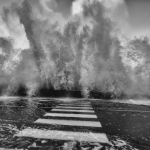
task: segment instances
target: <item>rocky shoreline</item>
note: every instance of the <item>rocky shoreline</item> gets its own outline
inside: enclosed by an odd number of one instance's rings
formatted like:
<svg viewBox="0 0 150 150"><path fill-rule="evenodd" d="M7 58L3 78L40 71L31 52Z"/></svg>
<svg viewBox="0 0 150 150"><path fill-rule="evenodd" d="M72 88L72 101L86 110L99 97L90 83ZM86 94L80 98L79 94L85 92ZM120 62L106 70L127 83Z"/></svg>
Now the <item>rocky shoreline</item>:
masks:
<svg viewBox="0 0 150 150"><path fill-rule="evenodd" d="M108 136L110 141L110 144L98 143L92 142L88 142L70 141L62 141L52 140L40 139L36 139L25 137L18 137L14 136L20 131L27 127L24 125L17 127L17 125L13 124L1 124L0 127L0 150L9 150L7 149L16 150L32 150L36 149L47 150L137 150L139 149L135 148L125 141L116 136Z"/></svg>

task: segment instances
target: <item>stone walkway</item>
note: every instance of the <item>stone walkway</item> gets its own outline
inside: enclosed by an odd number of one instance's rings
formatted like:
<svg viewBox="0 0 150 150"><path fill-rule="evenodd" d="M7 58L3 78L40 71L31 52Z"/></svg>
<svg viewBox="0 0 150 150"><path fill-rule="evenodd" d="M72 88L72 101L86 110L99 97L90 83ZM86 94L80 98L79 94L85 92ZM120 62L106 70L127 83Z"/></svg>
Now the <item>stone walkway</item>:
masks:
<svg viewBox="0 0 150 150"><path fill-rule="evenodd" d="M66 103L60 104L53 109L49 112L47 110L47 113L41 118L40 118L33 123L38 126L45 125L52 125L57 127L57 129L50 129L46 130L38 128L27 128L19 132L16 136L19 137L28 137L44 139L60 140L81 141L90 142L109 143L109 141L105 133L102 132L102 127L101 123L97 120L97 117L92 106L90 102L82 101L84 102L76 103L72 102L70 103Z"/></svg>

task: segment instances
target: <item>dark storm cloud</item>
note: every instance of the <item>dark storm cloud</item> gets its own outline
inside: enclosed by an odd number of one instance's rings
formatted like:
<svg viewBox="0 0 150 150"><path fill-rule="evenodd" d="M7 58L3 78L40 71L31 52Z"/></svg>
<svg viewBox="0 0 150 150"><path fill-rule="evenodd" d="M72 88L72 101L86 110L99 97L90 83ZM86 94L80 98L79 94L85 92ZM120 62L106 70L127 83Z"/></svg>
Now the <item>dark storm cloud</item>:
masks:
<svg viewBox="0 0 150 150"><path fill-rule="evenodd" d="M17 1L19 0L0 0L0 11L3 11L3 8L8 6L9 5L13 2L17 2L17 4L22 3L24 1L22 0Z"/></svg>
<svg viewBox="0 0 150 150"><path fill-rule="evenodd" d="M126 5L128 10L129 18L129 24L131 27L131 28L135 33L138 32L142 33L142 30L145 34L145 32L150 33L150 0L125 0Z"/></svg>
<svg viewBox="0 0 150 150"><path fill-rule="evenodd" d="M32 3L36 1L31 0L30 2L27 0L26 0L22 3L22 7L20 8L18 8L17 12L20 19L20 21L24 26L27 37L30 42L33 52L34 57L38 68L40 71L40 58L43 58L43 55L41 46L39 42L34 39L37 37L35 37L33 29L34 28L33 26L35 25L35 21L33 20L31 16L32 12L31 2ZM39 1L36 2L39 3Z"/></svg>
<svg viewBox="0 0 150 150"><path fill-rule="evenodd" d="M3 8L2 17L3 21L4 21L8 28L11 28L11 24L12 25L10 21L10 14L11 16L11 17L15 17L16 16L15 11L16 13L17 5L19 5L15 2L12 2L9 8L5 7Z"/></svg>
<svg viewBox="0 0 150 150"><path fill-rule="evenodd" d="M52 1L47 1L47 3L48 7L54 11L55 12L61 13L64 17L68 17L71 13L71 9L73 1L76 1L74 0L50 0Z"/></svg>
<svg viewBox="0 0 150 150"><path fill-rule="evenodd" d="M0 9L1 9L5 6L11 3L13 1L11 0L1 0L0 3Z"/></svg>
<svg viewBox="0 0 150 150"><path fill-rule="evenodd" d="M61 14L65 17L70 15L71 13L72 2L76 1L74 0L49 0L51 1L47 1L47 6L51 8L49 9L51 9L56 12L63 13ZM10 4L15 1L17 0L1 0L0 3L0 10L4 9L2 8ZM18 0L20 1L16 1L19 3L23 2L23 0Z"/></svg>

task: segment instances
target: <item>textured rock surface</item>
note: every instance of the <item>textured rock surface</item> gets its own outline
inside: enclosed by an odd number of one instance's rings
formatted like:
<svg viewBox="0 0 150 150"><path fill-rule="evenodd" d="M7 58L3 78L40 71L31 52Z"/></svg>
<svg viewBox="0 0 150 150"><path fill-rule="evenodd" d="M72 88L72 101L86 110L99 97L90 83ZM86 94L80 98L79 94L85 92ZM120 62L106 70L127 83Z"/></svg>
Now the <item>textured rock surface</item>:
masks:
<svg viewBox="0 0 150 150"><path fill-rule="evenodd" d="M37 139L21 137L17 137L13 136L15 135L20 131L27 127L25 125L18 128L17 125L13 124L1 124L0 127L0 150L10 150L8 149L15 150L24 150L22 149L31 150L37 149L46 150L139 150L135 148L134 148L125 141L122 140L118 137L117 136L111 137L110 138L111 143L109 144L98 143L92 142L87 142L69 141L65 141L49 140Z"/></svg>

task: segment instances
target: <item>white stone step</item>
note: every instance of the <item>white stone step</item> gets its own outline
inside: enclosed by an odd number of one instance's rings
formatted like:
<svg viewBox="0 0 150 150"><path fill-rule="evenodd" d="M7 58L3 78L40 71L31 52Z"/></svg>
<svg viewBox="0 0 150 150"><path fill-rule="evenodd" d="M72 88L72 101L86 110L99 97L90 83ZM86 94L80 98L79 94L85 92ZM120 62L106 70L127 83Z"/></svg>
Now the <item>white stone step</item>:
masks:
<svg viewBox="0 0 150 150"><path fill-rule="evenodd" d="M66 107L66 105L71 106L69 105L74 106L91 106L91 104L76 104L68 103L65 103L61 104L58 105L63 106L65 105Z"/></svg>
<svg viewBox="0 0 150 150"><path fill-rule="evenodd" d="M93 133L87 132L89 133L85 132L76 132L64 131L50 130L34 129L31 128L27 128L19 132L16 136L19 137L30 137L35 138L46 139L63 140L74 140L81 141L92 142L109 143L108 139L106 135L107 134L101 133Z"/></svg>
<svg viewBox="0 0 150 150"><path fill-rule="evenodd" d="M94 113L93 115L87 114L70 114L64 113L66 114L56 113L48 113L43 116L51 116L55 117L53 116L58 117L69 117L82 118L97 118L97 117Z"/></svg>
<svg viewBox="0 0 150 150"><path fill-rule="evenodd" d="M81 112L90 113L94 113L94 110L79 110L65 109L55 109L57 108L50 110L52 111L65 112Z"/></svg>
<svg viewBox="0 0 150 150"><path fill-rule="evenodd" d="M71 109L86 109L89 110L87 109L92 110L94 109L91 107L82 107L84 106L80 107L76 107L64 106L58 106L54 108L56 108L60 109L58 108Z"/></svg>
<svg viewBox="0 0 150 150"><path fill-rule="evenodd" d="M52 125L50 124L55 125L66 125L77 126L92 127L102 127L99 121L83 121L69 120L63 120L49 119L39 119L37 120L33 123L48 124Z"/></svg>

